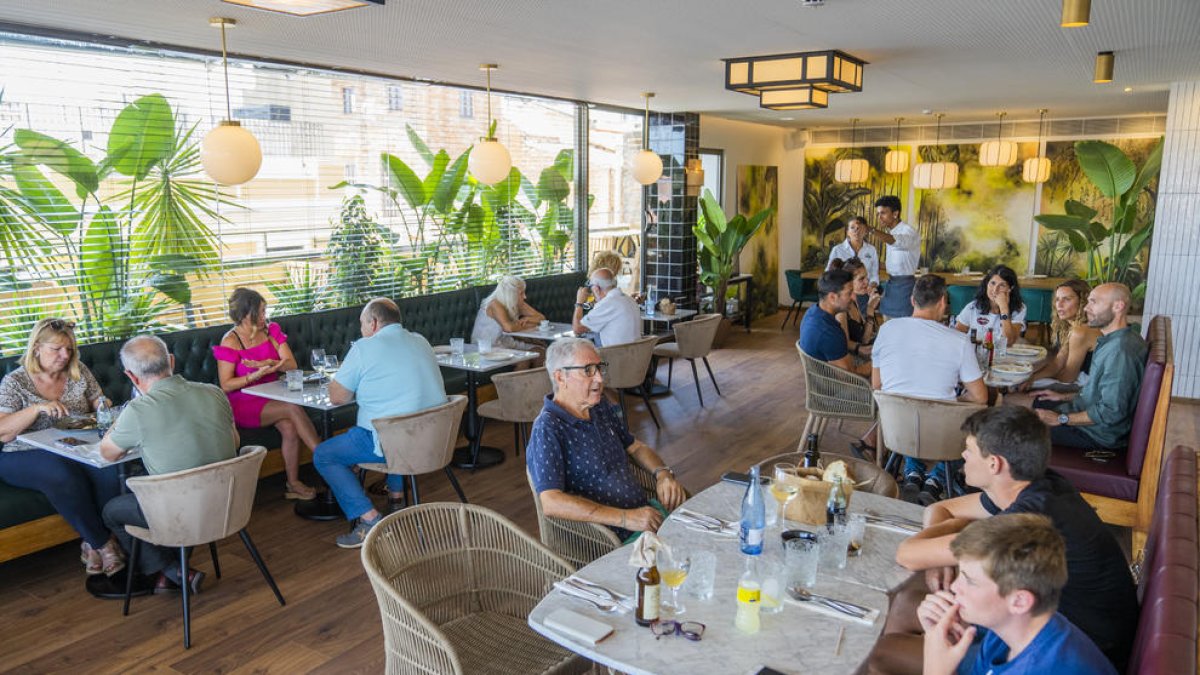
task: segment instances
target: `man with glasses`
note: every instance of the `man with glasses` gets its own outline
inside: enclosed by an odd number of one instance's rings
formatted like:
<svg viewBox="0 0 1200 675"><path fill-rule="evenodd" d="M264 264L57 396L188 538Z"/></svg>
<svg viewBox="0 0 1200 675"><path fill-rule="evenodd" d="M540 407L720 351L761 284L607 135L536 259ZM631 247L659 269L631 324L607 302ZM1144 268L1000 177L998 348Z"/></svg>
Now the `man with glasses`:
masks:
<svg viewBox="0 0 1200 675"><path fill-rule="evenodd" d="M613 405L604 398L604 375L607 367L591 342L576 337L556 340L547 350L546 367L552 381L553 391L533 425L526 454L527 467L545 515L570 520L598 523L610 527L624 540L644 531L656 531L666 514L684 501L685 493L672 471L650 447L634 438L626 429ZM631 460L653 473L656 482L656 499L649 498L634 477Z"/></svg>
<svg viewBox="0 0 1200 675"><path fill-rule="evenodd" d="M587 287L578 289L572 323L574 331L578 334L593 332L597 334L597 344L606 347L635 342L641 337L640 312L637 303L618 288L611 269L599 268L592 272ZM586 316L582 313L589 290L595 295L596 302Z"/></svg>

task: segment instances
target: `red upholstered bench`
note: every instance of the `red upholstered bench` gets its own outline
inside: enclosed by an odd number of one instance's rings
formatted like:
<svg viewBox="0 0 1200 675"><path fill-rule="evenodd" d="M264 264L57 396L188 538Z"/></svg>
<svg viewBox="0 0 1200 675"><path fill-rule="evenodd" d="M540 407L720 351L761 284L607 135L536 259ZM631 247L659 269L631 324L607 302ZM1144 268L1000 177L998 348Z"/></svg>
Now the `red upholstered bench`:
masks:
<svg viewBox="0 0 1200 675"><path fill-rule="evenodd" d="M1156 673L1195 673L1197 665L1198 621L1200 593L1200 519L1198 515L1197 455L1195 451L1181 446L1174 449L1165 463L1141 569L1141 613L1128 671L1130 675Z"/></svg>
<svg viewBox="0 0 1200 675"><path fill-rule="evenodd" d="M1140 550L1150 526L1165 442L1167 421L1174 370L1170 317L1158 316L1151 320L1148 333L1149 351L1127 449L1105 463L1085 458L1083 449L1054 446L1050 464L1079 490L1105 522L1133 527L1133 551Z"/></svg>

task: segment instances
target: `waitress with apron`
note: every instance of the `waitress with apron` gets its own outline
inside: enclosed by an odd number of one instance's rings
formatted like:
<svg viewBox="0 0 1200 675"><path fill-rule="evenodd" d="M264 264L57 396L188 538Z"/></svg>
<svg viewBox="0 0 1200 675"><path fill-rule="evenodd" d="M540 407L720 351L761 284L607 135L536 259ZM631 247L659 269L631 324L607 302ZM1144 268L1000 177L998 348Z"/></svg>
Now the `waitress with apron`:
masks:
<svg viewBox="0 0 1200 675"><path fill-rule="evenodd" d="M886 194L874 202L877 219L883 229L871 228L886 244L886 269L889 275L879 310L888 319L911 316L913 311L911 300L921 249L920 235L915 229L900 218L901 203L898 197Z"/></svg>

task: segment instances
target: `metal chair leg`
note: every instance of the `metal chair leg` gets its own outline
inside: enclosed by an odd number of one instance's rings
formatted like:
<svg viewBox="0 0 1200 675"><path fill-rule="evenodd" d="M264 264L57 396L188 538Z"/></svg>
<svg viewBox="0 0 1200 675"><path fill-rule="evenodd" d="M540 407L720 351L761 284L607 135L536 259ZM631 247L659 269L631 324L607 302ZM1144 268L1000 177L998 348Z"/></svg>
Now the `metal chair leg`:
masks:
<svg viewBox="0 0 1200 675"><path fill-rule="evenodd" d="M452 467L447 466L443 469L462 503L469 503L467 498L451 468Z"/></svg>
<svg viewBox="0 0 1200 675"><path fill-rule="evenodd" d="M668 359L668 376L667 389L669 390L671 387L673 372L673 367L674 359Z"/></svg>
<svg viewBox="0 0 1200 675"><path fill-rule="evenodd" d="M698 372L695 361L694 359L688 359L693 373L694 381L701 407L704 407L703 397L698 377Z"/></svg>
<svg viewBox="0 0 1200 675"><path fill-rule="evenodd" d="M514 453L518 455L520 454L521 435L519 423L513 423L514 437Z"/></svg>
<svg viewBox="0 0 1200 675"><path fill-rule="evenodd" d="M641 395L648 411L657 429L661 429L661 425L652 406L649 396L644 387L640 389Z"/></svg>
<svg viewBox="0 0 1200 675"><path fill-rule="evenodd" d="M410 478L410 482L413 498L413 505L415 506L420 504L418 492L417 477L412 475Z"/></svg>
<svg viewBox="0 0 1200 675"><path fill-rule="evenodd" d="M187 551L186 547L179 547L180 567L180 574L182 598L184 644L185 649L190 649L190 585L188 581L189 572Z"/></svg>
<svg viewBox="0 0 1200 675"><path fill-rule="evenodd" d="M706 356L701 359L702 360L713 384L718 396L722 396L719 387L709 363Z"/></svg>
<svg viewBox="0 0 1200 675"><path fill-rule="evenodd" d="M221 579L221 574L216 543L217 542L210 542L209 545L210 556L214 567L214 572L217 579Z"/></svg>
<svg viewBox="0 0 1200 675"><path fill-rule="evenodd" d="M123 604L123 615L128 617L132 591L133 579L136 573L137 567L140 544L140 540L135 537L132 540L132 545L126 568L126 577L125 594Z"/></svg>
<svg viewBox="0 0 1200 675"><path fill-rule="evenodd" d="M780 329L781 331L786 328L787 324L791 317L793 312L796 310L799 303L794 301L791 307L790 306L785 316L785 317Z"/></svg>
<svg viewBox="0 0 1200 675"><path fill-rule="evenodd" d="M252 541L247 530L243 528L238 534L264 578L267 582L278 601L281 606L285 606L286 602L275 582L266 565Z"/></svg>

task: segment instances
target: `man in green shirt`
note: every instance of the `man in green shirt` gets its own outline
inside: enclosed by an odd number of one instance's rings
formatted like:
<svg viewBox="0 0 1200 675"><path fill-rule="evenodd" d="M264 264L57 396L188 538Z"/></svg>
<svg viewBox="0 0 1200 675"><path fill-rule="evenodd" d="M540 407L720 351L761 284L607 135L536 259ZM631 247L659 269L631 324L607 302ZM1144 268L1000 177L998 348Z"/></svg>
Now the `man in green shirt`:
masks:
<svg viewBox="0 0 1200 675"><path fill-rule="evenodd" d="M1033 405L1042 421L1051 427L1051 439L1054 444L1089 449L1123 449L1127 446L1147 357L1148 346L1141 336L1128 325L1126 318L1131 301L1130 291L1124 284L1109 283L1099 286L1091 292L1085 310L1089 326L1099 328L1102 335L1097 341L1087 382L1077 395L1043 391L1032 392Z"/></svg>
<svg viewBox="0 0 1200 675"><path fill-rule="evenodd" d="M219 388L210 384L195 383L173 374L174 359L161 339L153 336L138 336L125 343L120 352L122 365L140 396L128 403L114 425L101 441L100 452L109 461L115 460L132 448L140 446L143 464L151 475L181 471L229 459L235 456L240 441L227 397ZM154 591L176 590L183 580L177 553L172 549L150 545L143 542L139 549L138 574L159 574ZM125 494L110 500L103 510L103 519L127 552L131 549L132 539L123 526L129 524L146 527L147 523L134 494ZM192 570L188 572L186 581L193 592L199 592L204 573Z"/></svg>

